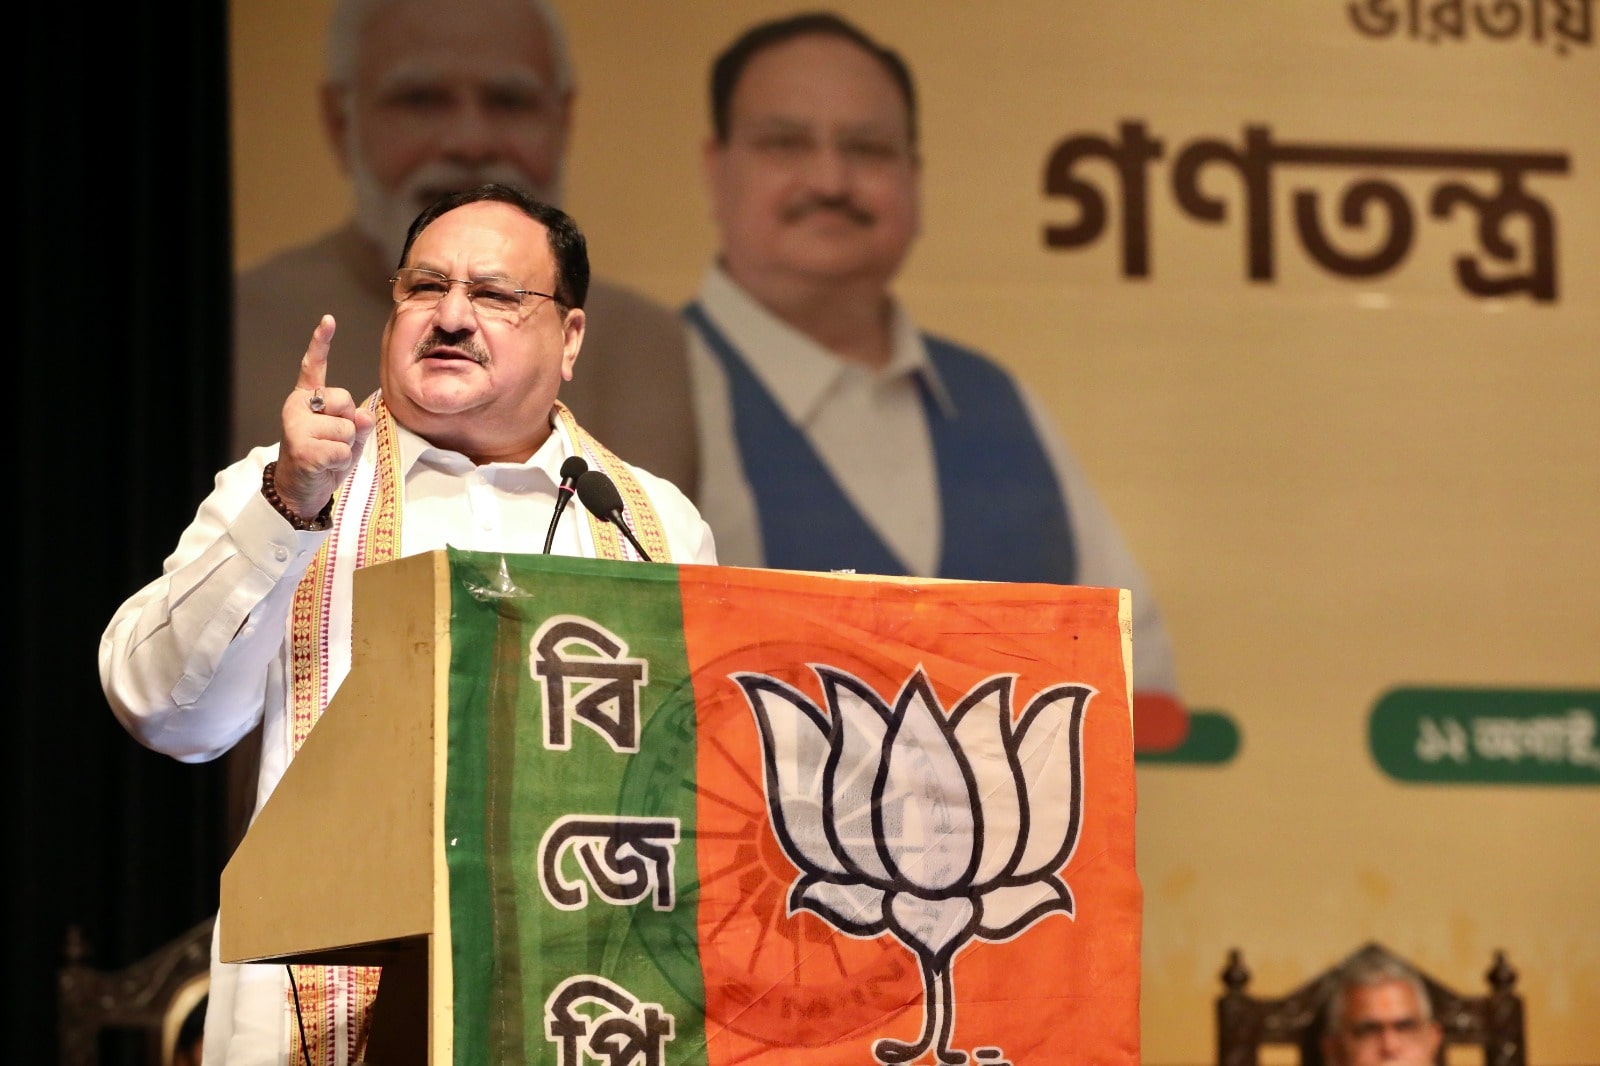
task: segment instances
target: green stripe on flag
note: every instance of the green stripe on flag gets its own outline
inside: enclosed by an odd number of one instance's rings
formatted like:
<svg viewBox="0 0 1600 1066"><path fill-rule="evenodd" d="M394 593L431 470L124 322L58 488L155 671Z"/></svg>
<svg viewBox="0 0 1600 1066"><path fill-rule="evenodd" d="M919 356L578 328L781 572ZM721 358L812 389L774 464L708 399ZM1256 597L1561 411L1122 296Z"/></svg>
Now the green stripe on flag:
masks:
<svg viewBox="0 0 1600 1066"><path fill-rule="evenodd" d="M450 884L456 1063L557 1062L562 1039L602 1014L662 1041L673 1063L704 1061L703 992L696 946L694 704L683 640L676 567L543 556L507 556L451 550L450 716L445 832Z"/></svg>

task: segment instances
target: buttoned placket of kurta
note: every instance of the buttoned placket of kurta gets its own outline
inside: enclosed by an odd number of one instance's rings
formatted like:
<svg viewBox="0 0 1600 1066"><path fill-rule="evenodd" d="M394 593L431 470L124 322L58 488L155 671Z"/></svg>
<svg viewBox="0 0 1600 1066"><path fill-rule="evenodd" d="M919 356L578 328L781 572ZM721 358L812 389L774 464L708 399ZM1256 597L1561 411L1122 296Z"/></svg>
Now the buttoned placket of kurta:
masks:
<svg viewBox="0 0 1600 1066"><path fill-rule="evenodd" d="M478 542L479 546L497 541L502 522L502 513L494 482L495 472L493 468L478 467L469 475L467 483L467 497L471 514L474 538L483 538Z"/></svg>

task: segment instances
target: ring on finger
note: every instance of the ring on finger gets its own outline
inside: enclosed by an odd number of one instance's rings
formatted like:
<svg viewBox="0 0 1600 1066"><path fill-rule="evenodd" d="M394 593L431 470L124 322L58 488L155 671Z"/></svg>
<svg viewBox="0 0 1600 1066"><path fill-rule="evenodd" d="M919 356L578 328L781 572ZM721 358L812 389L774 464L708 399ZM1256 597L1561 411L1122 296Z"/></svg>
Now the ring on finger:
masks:
<svg viewBox="0 0 1600 1066"><path fill-rule="evenodd" d="M311 411L319 414L324 412L326 406L322 387L313 389L312 394L308 400L308 405Z"/></svg>

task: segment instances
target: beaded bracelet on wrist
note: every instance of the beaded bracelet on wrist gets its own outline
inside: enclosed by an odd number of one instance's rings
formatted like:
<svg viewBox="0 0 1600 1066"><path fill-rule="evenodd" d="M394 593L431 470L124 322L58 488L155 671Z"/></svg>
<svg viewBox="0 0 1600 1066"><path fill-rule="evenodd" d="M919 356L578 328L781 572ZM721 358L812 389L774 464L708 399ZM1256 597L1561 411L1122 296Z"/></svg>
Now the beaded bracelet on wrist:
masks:
<svg viewBox="0 0 1600 1066"><path fill-rule="evenodd" d="M275 476L276 460L267 464L263 470L261 491L266 500L297 530L306 531L323 531L330 527L333 501L331 497L315 517L308 519L301 516L290 508L282 499L275 486Z"/></svg>

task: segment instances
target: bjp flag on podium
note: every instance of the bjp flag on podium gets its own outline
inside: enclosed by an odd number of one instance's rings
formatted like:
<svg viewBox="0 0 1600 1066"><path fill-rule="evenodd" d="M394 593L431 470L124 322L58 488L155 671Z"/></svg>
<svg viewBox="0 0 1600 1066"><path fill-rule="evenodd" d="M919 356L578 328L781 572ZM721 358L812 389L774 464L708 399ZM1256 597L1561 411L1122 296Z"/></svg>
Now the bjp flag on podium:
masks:
<svg viewBox="0 0 1600 1066"><path fill-rule="evenodd" d="M1137 1063L1141 894L1135 868L1128 594L1113 589L892 578L452 552L450 714L445 824L453 958L456 1063L656 1064Z"/></svg>

